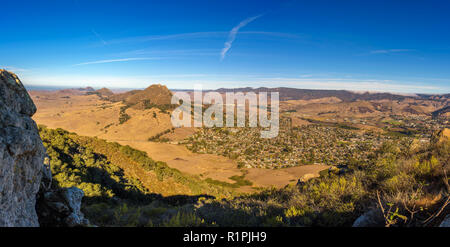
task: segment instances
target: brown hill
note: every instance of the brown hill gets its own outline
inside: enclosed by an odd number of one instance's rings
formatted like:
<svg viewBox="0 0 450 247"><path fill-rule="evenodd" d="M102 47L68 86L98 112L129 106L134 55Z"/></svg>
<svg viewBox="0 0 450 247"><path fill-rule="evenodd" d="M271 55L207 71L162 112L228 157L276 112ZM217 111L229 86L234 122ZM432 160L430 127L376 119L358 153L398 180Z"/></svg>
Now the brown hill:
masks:
<svg viewBox="0 0 450 247"><path fill-rule="evenodd" d="M166 86L158 84L154 84L143 90L134 90L123 93L117 94L112 95L107 98L111 101L116 102L122 101L125 104L129 106L134 106L138 108L147 108L151 105L170 105L171 103L172 93Z"/></svg>
<svg viewBox="0 0 450 247"><path fill-rule="evenodd" d="M47 91L50 93L55 93L66 96L75 95L80 95L89 94L96 91L91 87L87 87L85 88L73 88L63 89L56 91Z"/></svg>
<svg viewBox="0 0 450 247"><path fill-rule="evenodd" d="M95 91L95 93L102 97L109 97L115 94L109 89L107 88L102 88L100 89Z"/></svg>
<svg viewBox="0 0 450 247"><path fill-rule="evenodd" d="M444 107L433 112L432 113L433 118L436 118L440 116L448 116L448 114L450 111L450 105L448 105Z"/></svg>

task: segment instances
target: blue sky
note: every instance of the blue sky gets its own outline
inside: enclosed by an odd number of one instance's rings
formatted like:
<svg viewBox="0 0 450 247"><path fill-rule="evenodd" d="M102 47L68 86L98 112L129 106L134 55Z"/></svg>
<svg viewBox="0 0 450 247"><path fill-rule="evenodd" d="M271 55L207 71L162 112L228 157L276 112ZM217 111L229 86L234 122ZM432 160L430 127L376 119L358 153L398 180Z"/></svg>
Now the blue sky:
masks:
<svg viewBox="0 0 450 247"><path fill-rule="evenodd" d="M212 0L198 1L130 1L95 0L25 1L2 1L0 49L0 67L15 71L26 85L86 86L120 88L142 88L154 83L166 84L170 88L193 88L193 84L202 84L204 88L278 86L302 88L337 89L402 92L409 93L450 93L450 3L446 1L219 1Z"/></svg>

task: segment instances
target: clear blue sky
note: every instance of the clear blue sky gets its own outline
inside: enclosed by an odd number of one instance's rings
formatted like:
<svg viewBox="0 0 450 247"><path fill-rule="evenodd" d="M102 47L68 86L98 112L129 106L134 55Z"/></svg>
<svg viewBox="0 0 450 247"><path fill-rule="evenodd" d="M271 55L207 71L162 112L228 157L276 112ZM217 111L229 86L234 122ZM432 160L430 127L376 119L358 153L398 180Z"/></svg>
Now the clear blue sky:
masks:
<svg viewBox="0 0 450 247"><path fill-rule="evenodd" d="M88 86L117 88L144 87L154 83L166 84L170 88L192 88L194 83L200 83L205 88L260 86L272 87L283 86L301 88L317 88L432 93L450 93L450 1L442 1L222 1L209 0L201 1L130 1L95 0L17 1L2 1L0 49L0 67L15 71L26 85Z"/></svg>

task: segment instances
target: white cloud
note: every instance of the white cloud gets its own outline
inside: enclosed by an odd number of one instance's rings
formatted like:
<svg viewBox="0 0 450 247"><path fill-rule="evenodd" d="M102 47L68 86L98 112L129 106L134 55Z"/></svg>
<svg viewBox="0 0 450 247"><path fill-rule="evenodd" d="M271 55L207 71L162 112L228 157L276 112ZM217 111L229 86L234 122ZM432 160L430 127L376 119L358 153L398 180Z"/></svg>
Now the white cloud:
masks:
<svg viewBox="0 0 450 247"><path fill-rule="evenodd" d="M102 60L86 62L81 63L73 65L74 66L79 66L93 64L101 64L105 63L122 62L130 61L147 60L156 60L161 58L153 57L144 57L142 58L128 58L116 59Z"/></svg>
<svg viewBox="0 0 450 247"><path fill-rule="evenodd" d="M225 42L224 47L221 52L221 60L223 60L226 54L232 46L232 44L234 41L239 30L240 29L261 16L262 15L258 15L258 16L251 17L246 19L242 21L229 32L228 40Z"/></svg>
<svg viewBox="0 0 450 247"><path fill-rule="evenodd" d="M414 51L414 49L382 49L380 50L376 50L370 51L370 54L386 54L390 53L407 52Z"/></svg>
<svg viewBox="0 0 450 247"><path fill-rule="evenodd" d="M106 43L110 44L134 43L139 43L144 42L160 40L186 39L191 38L201 38L220 37L224 36L228 32L192 32L190 33L180 33L176 34L160 35L151 35L145 36L131 37L119 39L111 40Z"/></svg>
<svg viewBox="0 0 450 247"><path fill-rule="evenodd" d="M225 37L230 34L230 32L222 31L211 31L209 32L200 32L182 33L162 35L151 35L143 36L131 37L116 39L105 41L108 45L130 43L140 43L152 41L166 40L189 39L212 38L220 38ZM262 35L278 37L289 38L300 38L301 36L294 34L278 32L254 31L246 31L242 32L238 32L241 34L256 35Z"/></svg>

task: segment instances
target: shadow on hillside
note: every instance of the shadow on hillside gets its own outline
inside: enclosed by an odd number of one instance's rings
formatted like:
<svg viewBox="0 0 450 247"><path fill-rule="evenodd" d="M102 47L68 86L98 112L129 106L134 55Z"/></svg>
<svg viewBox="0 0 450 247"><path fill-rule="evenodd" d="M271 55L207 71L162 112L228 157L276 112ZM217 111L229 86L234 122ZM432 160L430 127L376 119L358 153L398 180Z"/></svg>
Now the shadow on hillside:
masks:
<svg viewBox="0 0 450 247"><path fill-rule="evenodd" d="M139 187L139 184L129 184L123 177L123 171L116 172L116 179L113 179L111 174L103 169L96 167L87 167L87 171L88 177L83 178L93 183L100 184L107 189L113 191L114 196L109 195L93 196L88 196L90 191L87 191L87 195L83 198L84 202L89 203L106 202L119 203L123 202L138 205L145 205L151 203L156 200L166 203L172 206L179 206L191 203L196 203L200 198L213 199L216 197L205 194L197 195L180 195L166 196L156 193L148 192L146 193L142 190L145 190L143 186ZM120 182L116 180L118 176L120 178ZM91 191L98 195L98 191Z"/></svg>
<svg viewBox="0 0 450 247"><path fill-rule="evenodd" d="M304 211L300 214L288 218L282 217L285 213L285 208L278 206L268 204L270 203L250 201L250 200L239 205L232 202L214 202L207 204L202 207L198 208L197 213L200 217L208 222L213 222L222 227L277 227L281 226L298 227L330 227L339 226L350 227L359 215L359 212L348 211L346 212L339 212L335 210L323 209L320 212L316 211Z"/></svg>

